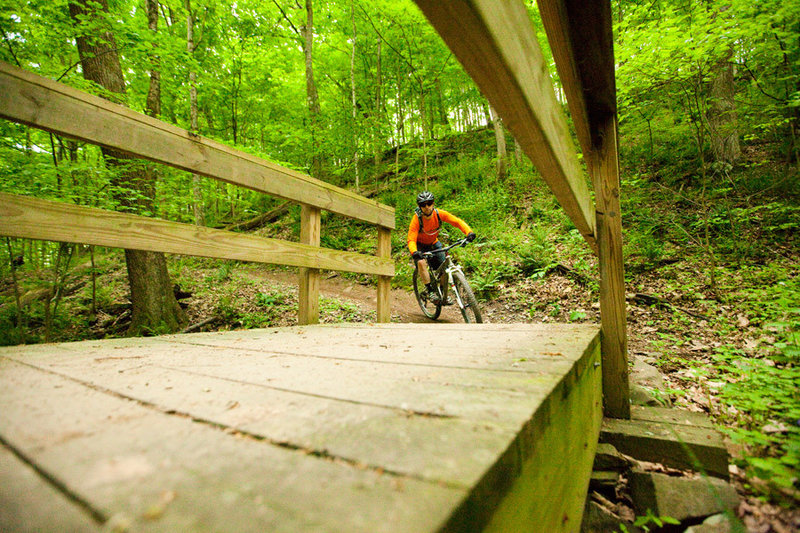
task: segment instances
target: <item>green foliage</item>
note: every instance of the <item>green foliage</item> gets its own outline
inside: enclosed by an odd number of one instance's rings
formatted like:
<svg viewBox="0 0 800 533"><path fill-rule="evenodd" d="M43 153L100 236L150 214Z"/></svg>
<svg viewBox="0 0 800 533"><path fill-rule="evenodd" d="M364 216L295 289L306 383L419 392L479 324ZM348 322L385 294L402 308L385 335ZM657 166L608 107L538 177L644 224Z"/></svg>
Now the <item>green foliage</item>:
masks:
<svg viewBox="0 0 800 533"><path fill-rule="evenodd" d="M720 398L738 411L746 413L747 417L737 421L741 426L726 429L733 441L747 446L748 453L741 459L740 466L747 468L751 473L780 487L791 488L797 481L800 470L800 424L800 401L797 396L797 385L800 381L800 367L796 360L791 364L782 365L770 360L753 359L729 347L722 347L713 355L719 371L727 382L720 392ZM791 354L783 353L784 357Z"/></svg>
<svg viewBox="0 0 800 533"><path fill-rule="evenodd" d="M570 312L569 317L569 321L571 322L575 322L582 321L586 318L587 314L585 311L579 310L574 310Z"/></svg>
<svg viewBox="0 0 800 533"><path fill-rule="evenodd" d="M740 307L764 332L756 352L748 353L727 343L716 349L713 355L716 378L724 384L719 392L719 397L731 410L724 409L727 431L734 442L742 444L746 451L740 460L740 465L753 475L779 487L797 489L800 472L800 400L797 393L800 376L800 278L778 265L767 268L744 267L738 270L734 297ZM738 326L728 323L727 327L732 333Z"/></svg>
<svg viewBox="0 0 800 533"><path fill-rule="evenodd" d="M500 288L501 284L505 281L514 279L516 272L513 264L505 263L485 265L472 273L469 280L470 285L475 295L480 299L490 299Z"/></svg>
<svg viewBox="0 0 800 533"><path fill-rule="evenodd" d="M543 226L534 226L529 233L529 241L521 245L518 250L520 261L520 269L523 274L534 277L543 277L556 262L555 248L549 239L549 232Z"/></svg>
<svg viewBox="0 0 800 533"><path fill-rule="evenodd" d="M633 526L641 528L646 532L651 531L651 526L655 526L657 528L661 528L668 524L671 525L680 525L680 521L668 516L657 516L649 508L644 516L637 516L634 521ZM624 525L620 524L623 531L627 531Z"/></svg>
<svg viewBox="0 0 800 533"><path fill-rule="evenodd" d="M234 264L230 262L224 262L220 264L220 265L214 276L214 280L217 282L222 282L227 281L230 277Z"/></svg>
<svg viewBox="0 0 800 533"><path fill-rule="evenodd" d="M362 319L362 314L359 308L356 304L350 302L346 302L336 299L320 297L320 314L323 319L332 315L335 317L335 321L358 321Z"/></svg>

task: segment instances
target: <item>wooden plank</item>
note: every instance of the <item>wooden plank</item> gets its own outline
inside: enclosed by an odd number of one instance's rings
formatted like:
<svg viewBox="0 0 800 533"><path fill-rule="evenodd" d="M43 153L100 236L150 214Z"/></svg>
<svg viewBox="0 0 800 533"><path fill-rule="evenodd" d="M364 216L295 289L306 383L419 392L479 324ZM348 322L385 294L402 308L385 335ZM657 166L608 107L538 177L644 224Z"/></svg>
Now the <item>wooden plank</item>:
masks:
<svg viewBox="0 0 800 533"><path fill-rule="evenodd" d="M531 422L520 434L507 453L510 469L519 470L519 476L506 491L497 488L509 483L508 476L499 476L485 483L481 492L472 492L471 499L479 495L475 504L478 508L495 495L507 492L484 531L489 532L528 531L578 531L580 527L602 415L600 356L599 344L589 348L573 369L566 375L540 408ZM473 531L472 520L480 520L479 516L469 516L468 522L452 524L452 530Z"/></svg>
<svg viewBox="0 0 800 533"><path fill-rule="evenodd" d="M356 219L393 229L395 225L394 209L301 173L260 159L97 97L4 63L0 62L0 117L103 146L114 148L140 157L279 197L310 205Z"/></svg>
<svg viewBox="0 0 800 533"><path fill-rule="evenodd" d="M588 188L580 168L564 115L560 111L549 75L528 14L522 1L498 2L491 0L416 0L417 4L434 26L505 123L539 171L572 221L593 249L596 249L594 214Z"/></svg>
<svg viewBox="0 0 800 533"><path fill-rule="evenodd" d="M387 276L378 276L377 283L377 323L388 323L391 319L390 299L391 291L391 278ZM378 227L378 242L376 255L381 258L391 258L391 237L390 230Z"/></svg>
<svg viewBox="0 0 800 533"><path fill-rule="evenodd" d="M615 446L619 451L636 459L661 463L675 468L701 471L713 476L727 479L729 475L728 468L729 458L722 434L712 429L678 424L606 418L603 422L600 438L601 442L609 443Z"/></svg>
<svg viewBox="0 0 800 533"><path fill-rule="evenodd" d="M602 339L604 402L605 415L614 418L630 418L630 391L629 393L625 287L622 248L622 232L620 206L620 188L617 143L616 119L613 117L605 123L600 135L602 143L591 154L595 193L600 281L599 299L603 332Z"/></svg>
<svg viewBox="0 0 800 533"><path fill-rule="evenodd" d="M299 272L299 294L298 325L315 324L319 322L319 292L320 270L315 268L301 268ZM321 236L321 214L319 209L305 204L301 206L301 226L300 243L319 248Z"/></svg>
<svg viewBox="0 0 800 533"><path fill-rule="evenodd" d="M342 522L363 505L353 498L310 511L328 517L311 529L338 531L399 531L478 530L491 519L504 494L515 486L514 480L543 468L524 460L544 450L566 450L565 469L541 479L549 488L537 496L557 513L572 515L572 503L583 482L588 483L593 448L583 448L593 439L590 418L574 414L600 412L600 389L583 386L599 356L598 328L584 325L450 325L447 350L418 350L442 337L441 328L418 325L384 325L314 326L161 337L0 348L0 431L24 436L24 449L34 449L37 462L63 479L76 480L72 489L110 516L121 502L138 501L129 508L135 520L161 496L154 485L179 495L157 522L157 530L197 525L197 510L224 498L235 482L256 489L265 504L287 510L289 517L258 518L252 527L267 530L307 530L311 520L294 498L308 498L296 483L324 484L328 490L311 498L348 499L347 484L319 473L298 479L292 475L288 494L269 483L291 473L294 459L255 455L256 451L230 450L228 440L188 434L186 426L208 428L232 441L245 441L336 465L368 474L365 479L388 479L389 486L401 486L408 499L382 501L385 517L394 516L392 525ZM168 460L168 468L155 479L115 480L103 485L103 495L80 484L95 474L69 465L95 461L107 472L120 457L134 470ZM218 510L203 529L213 529L225 513L235 513L237 526L253 512L265 512L247 500L241 507ZM407 513L438 513L423 525L398 515L400 506ZM371 484L364 486L368 519L376 520L370 503L379 501ZM563 410L570 410L565 437L558 437ZM449 499L430 487L446 489L461 496ZM34 428L24 427L25 416L38 417ZM588 466L584 475L581 449L588 455ZM206 492L192 484L203 478ZM198 474L194 461L203 451ZM162 481L162 475L183 485ZM224 462L234 462L231 474ZM180 419L181 426L163 419ZM62 445L63 435L73 436Z"/></svg>
<svg viewBox="0 0 800 533"><path fill-rule="evenodd" d="M89 512L52 485L31 467L16 456L5 445L0 445L0 531L17 533L50 531L71 532L98 532L103 531L99 523L94 520Z"/></svg>
<svg viewBox="0 0 800 533"><path fill-rule="evenodd" d="M397 412L515 424L531 410L530 405L571 368L577 355L599 343L597 329L584 327L577 330L555 328L553 335L543 339L530 333L509 341L499 338L497 325L486 325L477 331L449 340L455 348L437 360L432 354L415 357L405 351L405 343L397 345L395 333L382 327L339 328L331 326L274 330L256 330L214 336L221 344L190 340L210 337L200 334L165 337L154 350L151 342L136 343L116 341L110 346L104 341L61 344L38 357L34 348L4 349L8 357L25 354L25 361L43 368L63 372L77 379L100 372L97 383L113 383L117 374L126 380L131 369L139 369L147 365L176 372L186 379L204 378L223 380L243 386L249 384L260 385L265 389L377 406ZM237 345L241 333L253 334L253 351ZM435 328L429 328L430 336L421 331L414 335L421 345L436 337ZM310 332L321 332L324 336L318 347L314 347ZM493 342L480 343L480 338L496 338ZM572 343L577 331L582 343ZM158 394L144 385L141 391ZM225 366L217 364L221 356L225 358ZM516 351L508 351L505 345L517 347ZM103 357L111 349L114 357ZM491 357L478 355L490 351ZM144 379L143 383L160 381Z"/></svg>
<svg viewBox="0 0 800 533"><path fill-rule="evenodd" d="M542 20L554 58L559 76L567 98L571 116L584 155L590 154L596 146L602 143L598 136L607 120L616 115L616 97L611 8L610 1L563 0L537 0Z"/></svg>
<svg viewBox="0 0 800 533"><path fill-rule="evenodd" d="M417 365L430 368L447 367L499 370L506 372L560 373L570 364L569 354L581 353L586 346L599 341L598 328L592 325L572 324L485 324L475 327L475 334L465 329L464 324L400 324L390 323L371 328L355 325L339 324L316 328L274 328L266 341L262 330L237 331L233 338L222 338L214 333L170 336L171 342L245 351L255 355L270 356L287 355L338 360L377 361L389 356L395 365ZM469 347L468 349L452 350L421 349L420 347L441 345L443 335L447 335L449 345ZM394 338L394 331L401 340L396 345L381 341L385 334L389 340ZM336 337L335 357L330 352L332 335Z"/></svg>
<svg viewBox="0 0 800 533"><path fill-rule="evenodd" d="M44 472L92 505L108 524L113 516L132 530L169 531L435 531L465 494L464 489L444 486L306 453L217 428L201 421L156 411L142 404L84 386L71 380L5 360L0 360L0 372L4 385L0 390L0 433L17 448L25 451ZM31 388L40 392L33 398Z"/></svg>
<svg viewBox="0 0 800 533"><path fill-rule="evenodd" d="M381 381L387 397L380 398L376 387L370 390L349 378L348 371L375 372L366 365L350 365L329 378L323 365L303 367L308 385L316 378L328 383L336 379L345 387L357 389L358 393L339 397L328 390L315 392L313 387L295 391L284 380L273 386L264 384L266 374L257 370L252 377L245 377L240 367L236 379L215 377L216 371L204 368L194 372L188 365L161 366L147 359L132 360L127 365L118 361L92 362L92 358L74 355L75 360L43 369L177 415L212 424L227 431L238 432L270 442L355 464L369 465L392 472L454 487L469 488L485 474L487 457L501 454L515 434L519 424L551 390L556 378L543 379L536 394L508 396L499 391L485 392L476 400L469 395L476 390L465 387L448 387L427 381L431 392L417 402L412 395L424 386L399 391L407 380ZM483 410L463 409L451 415L420 411L434 392L441 392L438 405L456 403L483 405ZM481 450L475 454L453 457L453 449ZM510 400L519 404L511 414L501 410ZM81 373L76 361L90 366ZM291 361L283 359L282 365L296 367ZM456 379L462 373L454 372L450 378ZM523 383L522 378L508 382ZM528 391L536 390L529 382Z"/></svg>
<svg viewBox="0 0 800 533"><path fill-rule="evenodd" d="M8 194L0 192L0 235L26 238L90 244L104 246L166 252L170 253L353 272L377 275L394 275L394 266L391 261L369 255L334 250L281 240L241 234L133 215Z"/></svg>

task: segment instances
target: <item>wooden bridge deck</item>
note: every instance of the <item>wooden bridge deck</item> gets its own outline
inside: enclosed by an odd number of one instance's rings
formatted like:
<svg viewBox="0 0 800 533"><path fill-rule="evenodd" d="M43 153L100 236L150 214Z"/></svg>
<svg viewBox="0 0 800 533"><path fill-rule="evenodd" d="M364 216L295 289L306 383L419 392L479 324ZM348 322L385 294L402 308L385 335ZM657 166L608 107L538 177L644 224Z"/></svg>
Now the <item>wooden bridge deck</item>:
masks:
<svg viewBox="0 0 800 533"><path fill-rule="evenodd" d="M117 527L135 531L457 531L490 530L577 531L602 416L599 328L585 325L502 325L384 324L298 327L0 348L0 531L91 531Z"/></svg>

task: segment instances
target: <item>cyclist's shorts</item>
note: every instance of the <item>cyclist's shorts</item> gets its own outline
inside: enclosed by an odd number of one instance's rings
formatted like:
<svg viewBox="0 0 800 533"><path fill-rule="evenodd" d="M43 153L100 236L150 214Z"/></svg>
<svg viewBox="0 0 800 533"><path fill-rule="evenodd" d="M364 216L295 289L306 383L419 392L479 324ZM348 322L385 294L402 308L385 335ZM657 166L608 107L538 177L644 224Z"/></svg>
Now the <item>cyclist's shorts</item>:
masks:
<svg viewBox="0 0 800 533"><path fill-rule="evenodd" d="M445 258L445 252L438 252L433 255L429 260L429 264L434 270L439 268L440 265L444 262ZM429 252L443 248L442 243L438 241L432 244L425 244L417 242L418 250L422 252Z"/></svg>

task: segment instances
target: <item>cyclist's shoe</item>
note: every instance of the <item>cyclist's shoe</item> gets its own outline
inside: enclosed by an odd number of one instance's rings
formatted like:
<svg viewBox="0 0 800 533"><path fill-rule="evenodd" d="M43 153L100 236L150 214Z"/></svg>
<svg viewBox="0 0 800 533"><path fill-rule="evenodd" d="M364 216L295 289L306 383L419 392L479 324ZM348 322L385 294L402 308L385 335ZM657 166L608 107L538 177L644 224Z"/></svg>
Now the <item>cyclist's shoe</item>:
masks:
<svg viewBox="0 0 800 533"><path fill-rule="evenodd" d="M454 300L449 296L443 301L438 293L434 292L429 292L429 300L436 305L449 306L454 304Z"/></svg>

